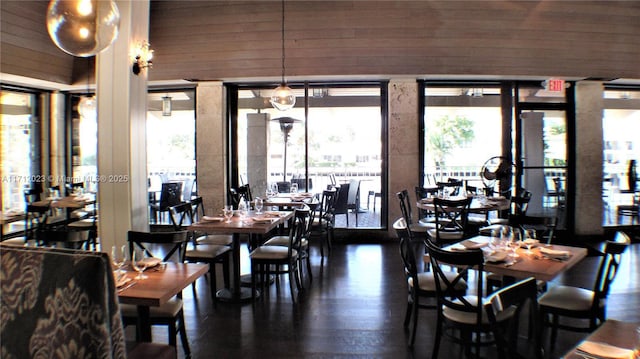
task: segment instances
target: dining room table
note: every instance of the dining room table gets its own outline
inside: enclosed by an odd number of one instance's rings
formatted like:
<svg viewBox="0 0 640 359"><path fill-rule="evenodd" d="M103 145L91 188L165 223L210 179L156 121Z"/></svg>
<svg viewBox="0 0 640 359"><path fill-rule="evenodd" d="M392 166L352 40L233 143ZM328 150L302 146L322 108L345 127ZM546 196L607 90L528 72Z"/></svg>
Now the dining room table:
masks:
<svg viewBox="0 0 640 359"><path fill-rule="evenodd" d="M470 213L486 213L490 211L499 211L508 210L510 206L510 200L503 196L483 196L473 195L469 210ZM418 200L416 204L417 208L431 212L435 212L435 206L433 203L434 197L426 197ZM464 198L460 196L449 197L450 200Z"/></svg>
<svg viewBox="0 0 640 359"><path fill-rule="evenodd" d="M186 287L208 272L209 268L209 264L195 263L178 263L169 262L165 263L161 263L144 271L146 278L142 279L135 279L136 273L132 271L127 271L124 277L120 278L116 284L119 303L136 305L138 313L138 321L137 326L140 337L140 341L147 342L151 342L150 308L160 306L166 303L172 298L178 294Z"/></svg>
<svg viewBox="0 0 640 359"><path fill-rule="evenodd" d="M276 207L280 210L291 208L299 207L313 200L315 194L308 192L301 192L299 193L279 193L275 196L269 197L264 200L264 207Z"/></svg>
<svg viewBox="0 0 640 359"><path fill-rule="evenodd" d="M293 215L293 211L264 211L260 214L255 211L249 211L245 214L240 214L237 210L228 222L222 217L202 217L199 221L188 226L188 231L195 231L210 234L232 234L232 288L225 288L221 289L216 292L216 298L222 301L238 303L248 302L260 294L253 292L251 288L243 287L241 280L240 255L241 235L246 234L263 236L289 221Z"/></svg>
<svg viewBox="0 0 640 359"><path fill-rule="evenodd" d="M0 211L0 241L4 239L4 227L9 224L21 221L25 219L25 215L24 211L14 210L9 210L7 211Z"/></svg>
<svg viewBox="0 0 640 359"><path fill-rule="evenodd" d="M73 194L61 197L49 197L42 200L31 202L30 205L41 206L48 206L53 209L64 209L67 222L70 220L71 213L75 210L83 208L86 206L96 203L96 193L85 193L83 194Z"/></svg>
<svg viewBox="0 0 640 359"><path fill-rule="evenodd" d="M482 250L485 255L484 271L490 272L504 276L506 282L532 277L538 280L549 281L555 278L562 273L570 269L586 257L588 252L586 248L556 244L550 245L538 243L527 249L524 245L515 248L516 258L509 258L506 248L500 255L496 255L495 250L490 249L493 237L478 235L444 247L446 250L459 251L478 249ZM425 263L429 260L426 253L424 257Z"/></svg>
<svg viewBox="0 0 640 359"><path fill-rule="evenodd" d="M637 358L640 353L640 323L633 323L611 319L607 319L602 325L562 356L563 359L599 359L603 358L612 359L632 359Z"/></svg>

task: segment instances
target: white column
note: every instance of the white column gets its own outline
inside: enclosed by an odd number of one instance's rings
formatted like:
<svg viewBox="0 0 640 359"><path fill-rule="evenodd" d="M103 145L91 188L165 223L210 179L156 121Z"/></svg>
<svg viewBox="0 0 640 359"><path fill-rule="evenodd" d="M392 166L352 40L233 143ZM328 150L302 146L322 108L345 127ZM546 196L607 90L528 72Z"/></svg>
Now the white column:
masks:
<svg viewBox="0 0 640 359"><path fill-rule="evenodd" d="M104 251L109 251L113 244L125 244L128 230L148 230L148 206L146 156L146 123L147 73L150 69L145 69L137 76L132 73L131 50L137 43L148 40L149 8L149 0L140 1L116 1L121 17L118 39L107 49L96 57L97 81L98 127L98 177L99 237Z"/></svg>
<svg viewBox="0 0 640 359"><path fill-rule="evenodd" d="M576 161L575 220L575 234L583 236L603 234L603 204L602 200L603 160L603 111L604 103L603 96L604 88L602 83L593 81L582 81L577 83L575 98L576 108Z"/></svg>

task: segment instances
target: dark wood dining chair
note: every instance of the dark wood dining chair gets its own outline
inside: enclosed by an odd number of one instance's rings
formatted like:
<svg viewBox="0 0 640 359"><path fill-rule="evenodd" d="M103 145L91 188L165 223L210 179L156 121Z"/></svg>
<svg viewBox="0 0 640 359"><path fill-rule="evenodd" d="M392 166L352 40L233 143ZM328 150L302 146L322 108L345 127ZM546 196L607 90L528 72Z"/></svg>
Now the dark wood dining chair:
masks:
<svg viewBox="0 0 640 359"><path fill-rule="evenodd" d="M515 357L505 355L509 348L508 343L509 328L516 329L521 310L527 300L536 300L535 281L531 278L495 294L489 297L483 297L483 285L484 257L481 250L454 251L446 251L427 239L426 243L435 280L438 304L435 340L432 357L437 359L442 339L446 338L462 345L467 357L480 357L480 347L497 346L500 358ZM468 288L471 293L466 293L456 290L456 285L467 279L470 274L476 276L475 290ZM455 275L452 279L447 268L458 268Z"/></svg>
<svg viewBox="0 0 640 359"><path fill-rule="evenodd" d="M429 271L421 271L416 260L416 246L422 241L416 241L412 234L409 230L403 217L399 217L393 224L394 231L400 240L400 254L404 267L408 292L408 298L404 321L405 328L408 328L411 320L412 320L408 345L413 348L415 340L418 324L419 309L436 309L437 305L436 301L437 293L435 285L435 279L433 273ZM466 281L461 281L456 284L456 289L462 293L466 292L467 286ZM453 280L455 273L446 273L449 279Z"/></svg>
<svg viewBox="0 0 640 359"><path fill-rule="evenodd" d="M337 194L337 189L328 189L323 191L320 200L319 205L312 219L311 228L312 235L318 235L320 238L320 249L321 257L324 258L324 248L326 243L328 253L331 251L335 221L334 207Z"/></svg>
<svg viewBox="0 0 640 359"><path fill-rule="evenodd" d="M170 261L179 263L184 261L184 257L185 247L187 243L188 235L187 231L167 232L152 232L128 231L129 254L129 258L133 258L132 254L135 248L138 248L144 252L146 257L154 257L154 251L158 253L158 258L162 257L162 262ZM177 347L177 337L179 333L183 349L186 357L190 357L191 353L187 336L186 327L184 316L182 296L181 293L170 299L163 305L150 307L150 319L151 325L158 325L167 326L168 330L168 341L171 346ZM120 304L124 326L133 325L137 325L137 319L138 313L136 305L128 304Z"/></svg>
<svg viewBox="0 0 640 359"><path fill-rule="evenodd" d="M591 289L562 285L552 286L539 298L540 310L543 320L543 327L551 329L550 342L550 353L554 350L558 329L579 332L592 332L606 320L606 309L607 299L612 283L616 276L622 255L631 242L629 237L621 232L617 232L618 241L607 241L600 262L594 285ZM578 319L582 319L582 323L587 320L587 325L581 325L573 321L564 323L559 322L561 317Z"/></svg>
<svg viewBox="0 0 640 359"><path fill-rule="evenodd" d="M296 288L301 291L302 287L298 266L300 261L298 257L302 254L301 244L308 227L308 223L311 219L309 209L294 209L294 213L291 224L289 228L288 246L260 246L256 248L249 254L251 266L251 278L252 294L255 298L257 283L261 283L263 287L270 282L267 278L271 275L275 275L276 289L280 288L280 282L279 275L288 273L292 302L296 303Z"/></svg>
<svg viewBox="0 0 640 359"><path fill-rule="evenodd" d="M209 277L212 300L216 302L217 283L216 264L221 264L223 271L223 278L225 287L229 289L230 281L230 277L229 264L231 252L231 247L226 244L215 244L213 235L209 243L206 234L203 239L195 233L189 231L189 244L186 245L184 251L184 261L195 263L205 263L209 264ZM186 202L170 207L170 216L174 231L185 231L190 224L194 223L192 210L194 205L190 202ZM195 291L195 281L191 286ZM227 235L223 239L229 239Z"/></svg>
<svg viewBox="0 0 640 359"><path fill-rule="evenodd" d="M466 197L458 199L448 199L436 197L433 201L435 216L435 228L427 230L430 240L439 245L444 245L461 240L467 237L469 233L467 231L469 207L473 197Z"/></svg>

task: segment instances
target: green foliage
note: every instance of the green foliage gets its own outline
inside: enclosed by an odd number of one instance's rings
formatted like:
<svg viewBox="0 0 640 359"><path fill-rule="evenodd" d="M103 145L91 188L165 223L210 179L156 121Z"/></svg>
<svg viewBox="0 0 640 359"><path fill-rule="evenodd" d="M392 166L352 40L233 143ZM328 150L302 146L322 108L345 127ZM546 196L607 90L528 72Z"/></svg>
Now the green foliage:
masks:
<svg viewBox="0 0 640 359"><path fill-rule="evenodd" d="M428 135L427 141L428 151L432 153L436 163L442 165L447 157L453 149L473 140L475 135L473 129L473 122L464 116L457 116L452 121L448 116L444 116L434 121L430 122L426 130Z"/></svg>

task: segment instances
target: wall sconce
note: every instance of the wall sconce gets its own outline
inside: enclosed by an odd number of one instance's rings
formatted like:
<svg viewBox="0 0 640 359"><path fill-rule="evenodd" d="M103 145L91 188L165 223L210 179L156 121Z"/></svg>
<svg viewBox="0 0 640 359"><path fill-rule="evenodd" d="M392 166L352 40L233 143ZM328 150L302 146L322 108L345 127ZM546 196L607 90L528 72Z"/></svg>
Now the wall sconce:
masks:
<svg viewBox="0 0 640 359"><path fill-rule="evenodd" d="M172 99L170 96L166 95L167 96L162 97L162 116L170 117L172 114Z"/></svg>
<svg viewBox="0 0 640 359"><path fill-rule="evenodd" d="M143 41L135 48L133 54L134 60L132 68L132 72L138 76L142 69L152 67L152 59L154 51L150 49L150 45L147 41Z"/></svg>

